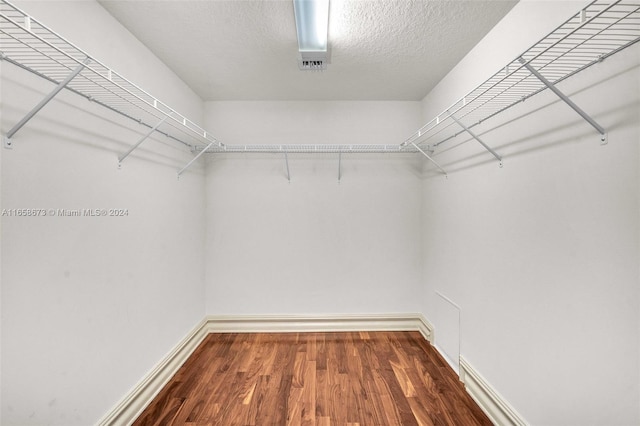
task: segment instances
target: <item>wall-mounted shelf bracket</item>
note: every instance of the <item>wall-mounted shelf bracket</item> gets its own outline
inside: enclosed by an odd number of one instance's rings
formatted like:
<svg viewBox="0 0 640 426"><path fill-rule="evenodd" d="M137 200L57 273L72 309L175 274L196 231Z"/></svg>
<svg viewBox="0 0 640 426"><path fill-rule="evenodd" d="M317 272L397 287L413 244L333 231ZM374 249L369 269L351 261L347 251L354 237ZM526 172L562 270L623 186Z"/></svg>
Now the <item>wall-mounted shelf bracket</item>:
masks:
<svg viewBox="0 0 640 426"><path fill-rule="evenodd" d="M581 116L586 121L593 127L596 129L601 136L601 145L607 144L607 131L601 126L590 116L563 93L552 83L543 76L522 57L518 57L518 61L530 72L537 78L548 88L552 91L563 101Z"/></svg>
<svg viewBox="0 0 640 426"><path fill-rule="evenodd" d="M57 85L55 89L51 92L35 106L32 110L7 132L3 139L3 144L5 148L12 149L12 143L11 138L28 122L45 106L80 73L89 62L89 57L85 61L76 68L62 81Z"/></svg>
<svg viewBox="0 0 640 426"><path fill-rule="evenodd" d="M187 170L193 163L211 147L214 143L215 142L211 142L203 149L190 161L183 168L177 172L177 176L179 180L179 178L183 172Z"/></svg>
<svg viewBox="0 0 640 426"><path fill-rule="evenodd" d="M288 156L286 150L284 153L285 162L287 177L288 182L290 183L291 180L290 175L289 165L288 160Z"/></svg>
<svg viewBox="0 0 640 426"><path fill-rule="evenodd" d="M423 150L417 145L413 142L411 144L430 161L446 176L444 177L448 177L447 172L430 156Z"/></svg>
<svg viewBox="0 0 640 426"><path fill-rule="evenodd" d="M118 168L120 168L123 161L149 137L157 130L159 126L163 124L170 116L165 116L164 118L149 130L149 132L139 139L139 141L133 146L124 154L118 158Z"/></svg>
<svg viewBox="0 0 640 426"><path fill-rule="evenodd" d="M501 168L503 165L502 161L502 157L496 153L493 149L486 144L470 129L461 122L452 114L449 114L450 118L453 120L478 142L498 160Z"/></svg>
<svg viewBox="0 0 640 426"><path fill-rule="evenodd" d="M341 151L338 155L338 183L340 183L341 179Z"/></svg>

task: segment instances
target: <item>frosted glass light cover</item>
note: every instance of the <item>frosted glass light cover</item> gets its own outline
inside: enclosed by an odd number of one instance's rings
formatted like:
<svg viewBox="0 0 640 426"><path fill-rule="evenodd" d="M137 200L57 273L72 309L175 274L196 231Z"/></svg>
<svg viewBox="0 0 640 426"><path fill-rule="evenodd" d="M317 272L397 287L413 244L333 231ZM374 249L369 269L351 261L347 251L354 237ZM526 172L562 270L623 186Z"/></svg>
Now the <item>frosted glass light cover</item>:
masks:
<svg viewBox="0 0 640 426"><path fill-rule="evenodd" d="M299 52L326 52L327 48L329 7L329 0L293 0L298 42Z"/></svg>

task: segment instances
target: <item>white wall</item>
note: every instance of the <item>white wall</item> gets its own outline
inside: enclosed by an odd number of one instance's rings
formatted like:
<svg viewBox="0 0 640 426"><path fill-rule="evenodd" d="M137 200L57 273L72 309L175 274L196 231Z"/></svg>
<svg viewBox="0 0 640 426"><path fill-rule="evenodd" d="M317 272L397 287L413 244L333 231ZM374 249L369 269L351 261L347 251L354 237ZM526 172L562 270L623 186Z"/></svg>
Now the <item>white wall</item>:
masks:
<svg viewBox="0 0 640 426"><path fill-rule="evenodd" d="M438 291L461 306L461 353L526 420L536 425L627 425L640 423L639 390L639 245L640 211L639 206L640 76L640 46L634 46L558 85L609 131L609 145L599 146L599 135L567 106L547 91L476 128L483 140L505 157L503 169L475 142L462 135L448 145L458 147L436 157L450 175L446 180L433 173L423 182L424 314L435 324L437 343L439 330L451 326L437 314ZM578 10L584 2L521 2L424 101L425 120L430 119Z"/></svg>
<svg viewBox="0 0 640 426"><path fill-rule="evenodd" d="M204 317L204 269L202 261L204 216L203 207L204 177L202 163L177 180L176 171L192 157L185 147L160 137L148 140L117 169L117 160L146 130L138 125L65 90L14 136L14 149L2 151L2 205L3 209L36 208L49 209L120 208L129 210L127 217L2 217L2 424L94 425L109 410ZM96 2L19 2L24 9L107 64L196 121L202 118L202 101L102 9ZM6 63L2 65L2 131L3 135L51 89L52 85Z"/></svg>
<svg viewBox="0 0 640 426"><path fill-rule="evenodd" d="M289 155L291 183L287 182L284 156L266 154L261 158L238 156L211 158L207 166L206 196L207 210L207 246L206 253L207 313L214 314L338 314L416 312L420 306L414 295L419 289L420 217L420 158L368 155L342 155L342 182L338 183L338 155L310 156ZM398 143L420 124L420 102L207 102L205 108L205 127L215 130L216 135L227 143L249 144L254 143Z"/></svg>
<svg viewBox="0 0 640 426"><path fill-rule="evenodd" d="M138 139L141 128L65 92L16 135L14 150L2 152L2 208L127 208L130 216L122 218L2 218L1 306L2 424L94 424L205 314L300 314L422 312L442 331L448 325L438 315L436 290L461 306L461 353L530 423L544 425L638 423L640 226L639 191L639 50L638 45L563 83L561 88L610 130L610 144L602 148L594 131L550 93L544 93L477 129L506 159L502 170L471 141L437 158L450 171L449 180L429 173L422 182L421 157L342 156L342 183L337 183L337 156L289 156L291 183L287 182L283 157L210 156L205 177L200 164L177 181L174 173L192 154L162 138L152 138L117 170L116 158ZM201 100L95 3L84 2L20 2L23 8L197 122L200 118L225 143L397 143L577 10L584 2L523 2L422 102L209 102L203 110ZM1 70L2 133L8 131L52 86L4 63Z"/></svg>

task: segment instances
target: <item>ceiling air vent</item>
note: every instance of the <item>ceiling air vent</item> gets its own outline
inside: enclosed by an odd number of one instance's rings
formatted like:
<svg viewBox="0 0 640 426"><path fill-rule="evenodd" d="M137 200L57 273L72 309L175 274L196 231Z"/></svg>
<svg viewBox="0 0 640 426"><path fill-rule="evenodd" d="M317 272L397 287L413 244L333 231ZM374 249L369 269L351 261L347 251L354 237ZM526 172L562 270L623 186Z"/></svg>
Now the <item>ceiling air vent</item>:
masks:
<svg viewBox="0 0 640 426"><path fill-rule="evenodd" d="M328 67L327 66L326 62L323 60L301 60L299 64L300 69L304 71L319 71L324 70Z"/></svg>
<svg viewBox="0 0 640 426"><path fill-rule="evenodd" d="M327 69L328 60L327 56L327 52L300 52L298 60L299 69L305 71L322 71Z"/></svg>

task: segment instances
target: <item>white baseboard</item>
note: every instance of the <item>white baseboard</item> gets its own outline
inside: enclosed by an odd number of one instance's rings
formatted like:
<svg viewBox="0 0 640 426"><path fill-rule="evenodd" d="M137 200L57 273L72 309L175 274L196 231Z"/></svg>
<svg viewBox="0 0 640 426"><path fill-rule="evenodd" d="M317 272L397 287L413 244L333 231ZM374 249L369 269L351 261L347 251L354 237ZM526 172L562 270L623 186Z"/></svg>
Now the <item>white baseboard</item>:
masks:
<svg viewBox="0 0 640 426"><path fill-rule="evenodd" d="M435 341L435 331L433 325L421 314L416 314L418 323L418 331L420 331L424 338L428 341L433 345Z"/></svg>
<svg viewBox="0 0 640 426"><path fill-rule="evenodd" d="M460 355L460 379L465 385L466 390L492 421L495 425L504 426L527 426L528 424L504 398L500 396L482 376Z"/></svg>
<svg viewBox="0 0 640 426"><path fill-rule="evenodd" d="M208 316L199 324L133 389L97 424L101 426L113 426L130 425L169 381L202 341L210 333L235 332L299 332L364 331L419 331L425 339L431 342L433 338L433 326L420 314L379 314L375 315L286 316Z"/></svg>
<svg viewBox="0 0 640 426"><path fill-rule="evenodd" d="M311 316L211 316L207 317L208 332L316 332L347 331L420 331L426 340L432 341L433 327L421 314L377 314L375 315L333 315Z"/></svg>
<svg viewBox="0 0 640 426"><path fill-rule="evenodd" d="M132 424L152 400L169 381L207 335L207 321L203 320L160 362L120 401L97 425L102 426L119 426Z"/></svg>

